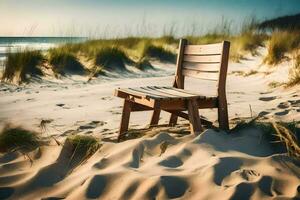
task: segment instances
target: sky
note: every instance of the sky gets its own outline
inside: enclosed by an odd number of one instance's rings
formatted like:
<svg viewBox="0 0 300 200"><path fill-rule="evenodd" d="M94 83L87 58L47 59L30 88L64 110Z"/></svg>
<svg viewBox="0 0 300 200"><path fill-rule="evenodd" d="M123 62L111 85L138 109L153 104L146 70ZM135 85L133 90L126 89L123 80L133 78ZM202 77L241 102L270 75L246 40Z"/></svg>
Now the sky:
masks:
<svg viewBox="0 0 300 200"><path fill-rule="evenodd" d="M129 35L147 35L158 36L164 34L172 33L176 35L193 34L202 34L213 29L224 22L231 24L231 29L238 29L242 23L254 17L259 20L263 20L285 15L289 15L300 13L300 0L184 0L180 1L170 0L0 0L0 36L78 36L101 37L111 37Z"/></svg>

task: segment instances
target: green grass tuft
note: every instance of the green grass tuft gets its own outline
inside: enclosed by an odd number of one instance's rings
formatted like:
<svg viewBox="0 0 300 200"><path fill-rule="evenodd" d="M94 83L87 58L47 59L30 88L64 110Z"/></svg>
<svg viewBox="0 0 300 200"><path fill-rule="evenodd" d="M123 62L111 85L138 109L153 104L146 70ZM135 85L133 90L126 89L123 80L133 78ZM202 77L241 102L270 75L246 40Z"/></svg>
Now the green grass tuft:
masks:
<svg viewBox="0 0 300 200"><path fill-rule="evenodd" d="M126 70L125 63L130 63L131 61L127 55L121 48L117 47L104 47L97 51L95 58L95 65L103 67L104 69L111 70Z"/></svg>
<svg viewBox="0 0 300 200"><path fill-rule="evenodd" d="M262 131L264 135L263 135L271 144L276 153L282 153L286 152L290 155L288 156L294 157L298 159L300 158L300 148L299 144L300 136L300 129L299 127L300 123L298 122L282 123L284 122L268 122L259 120L255 118L249 121L242 121L237 124L231 131L231 132L235 132L239 131L243 129L252 128L258 129Z"/></svg>
<svg viewBox="0 0 300 200"><path fill-rule="evenodd" d="M268 48L268 53L264 60L264 63L271 65L275 65L281 62L285 56L286 53L290 53L295 50L300 48L300 32L298 31L276 31L274 32L273 32L269 41Z"/></svg>
<svg viewBox="0 0 300 200"><path fill-rule="evenodd" d="M139 69L142 70L154 69L154 68L149 61L150 60L146 58L142 58L142 59L135 63L134 66Z"/></svg>
<svg viewBox="0 0 300 200"><path fill-rule="evenodd" d="M0 152L9 152L19 150L23 152L31 151L31 150L35 149L41 145L41 141L38 136L36 132L31 131L24 129L20 127L12 127L8 125L1 131L0 136Z"/></svg>
<svg viewBox="0 0 300 200"><path fill-rule="evenodd" d="M70 165L78 165L82 163L92 156L100 147L101 146L99 142L95 137L89 136L75 135L77 136L71 136L66 139L65 146L66 144L69 148L70 147L71 153L70 162L69 160Z"/></svg>
<svg viewBox="0 0 300 200"><path fill-rule="evenodd" d="M61 48L53 48L48 51L49 61L53 68L52 68L55 74L59 74L64 75L67 73L73 74L77 74L81 75L85 73L85 69L83 65L80 63L75 55Z"/></svg>
<svg viewBox="0 0 300 200"><path fill-rule="evenodd" d="M300 84L300 50L296 55L294 59L294 64L292 68L290 69L289 74L289 79L287 83L287 87L289 87Z"/></svg>
<svg viewBox="0 0 300 200"><path fill-rule="evenodd" d="M159 61L172 62L174 63L176 59L176 55L172 52L169 50L168 50L162 46L156 45L154 45L148 42L146 42L143 47L142 51L141 52L141 58L155 58L161 60Z"/></svg>
<svg viewBox="0 0 300 200"><path fill-rule="evenodd" d="M42 75L42 71L39 67L39 65L43 62L44 58L41 52L42 51L32 51L27 49L14 53L8 53L7 60L6 58L4 72L2 78L2 80L12 82L21 83L29 80L29 76Z"/></svg>

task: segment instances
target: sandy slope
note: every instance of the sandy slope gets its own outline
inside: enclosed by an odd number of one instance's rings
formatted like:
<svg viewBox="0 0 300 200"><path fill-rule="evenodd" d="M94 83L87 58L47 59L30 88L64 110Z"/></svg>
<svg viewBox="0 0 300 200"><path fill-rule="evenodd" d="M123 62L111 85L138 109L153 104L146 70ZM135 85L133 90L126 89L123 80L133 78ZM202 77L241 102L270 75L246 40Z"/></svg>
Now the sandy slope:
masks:
<svg viewBox="0 0 300 200"><path fill-rule="evenodd" d="M16 158L14 154L1 159L1 173L0 184L7 187L1 188L0 192L13 193L12 199L38 199L42 197L51 197L73 199L97 198L104 199L152 199L156 197L160 199L178 198L195 199L246 199L250 198L259 199L280 197L290 198L299 197L300 177L299 168L285 155L274 154L267 143L261 137L260 133L251 131L236 133L234 136L208 130L196 138L188 135L179 139L167 133L161 133L153 137L146 137L127 141L120 144L104 143L100 150L84 164L74 169L68 166L68 161L65 157L65 152L58 146L45 147L35 153L35 158L32 165L21 156ZM163 144L167 144L167 149L162 154Z"/></svg>
<svg viewBox="0 0 300 200"><path fill-rule="evenodd" d="M39 199L43 197L52 197L72 199L98 198L105 199L151 199L155 197L159 199L174 198L197 199L246 199L251 197L255 199L282 198L300 198L300 168L286 155L274 153L260 133L250 130L229 135L209 130L197 137L189 135L180 138L170 129L166 128L151 130L144 137L119 143L108 142L108 140L115 139L120 120L122 100L111 96L115 87L130 87L148 85L171 85L173 78L170 74L175 70L173 66L166 66L164 71L159 70L142 74L137 74L133 76L158 75L168 75L163 77L143 77L133 78L126 74L119 78L107 78L86 83L76 80L44 81L19 88L1 84L0 91L0 125L10 122L40 131L40 123L42 119L48 119L47 130L42 132L42 136L55 135L60 140L71 134L92 134L100 137L105 141L100 150L85 163L79 166L69 166L68 152L54 144L31 153L33 163L23 156L16 153L0 156L0 197L9 197L13 199ZM286 121L300 120L300 87L285 89L281 87L272 89L267 86L271 81L286 81L289 63L284 63L276 68L260 67L261 57L250 57L240 63L230 63L227 90L229 106L229 114L232 122L240 118L259 115L267 118ZM214 84L192 79L187 82L187 88L202 91L209 95L215 94ZM141 112L132 114L131 127L143 128L150 119L150 112ZM247 77L236 75L233 71L248 71L252 69L259 71L255 74ZM208 109L200 112L211 120L216 120L216 111ZM169 115L163 112L161 123L167 122Z"/></svg>

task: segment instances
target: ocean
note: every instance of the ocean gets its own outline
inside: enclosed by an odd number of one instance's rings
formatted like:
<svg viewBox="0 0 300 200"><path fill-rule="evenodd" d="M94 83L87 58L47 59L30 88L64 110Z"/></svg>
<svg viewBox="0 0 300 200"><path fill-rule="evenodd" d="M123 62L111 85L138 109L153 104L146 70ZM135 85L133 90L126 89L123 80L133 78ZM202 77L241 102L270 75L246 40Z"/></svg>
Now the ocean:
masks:
<svg viewBox="0 0 300 200"><path fill-rule="evenodd" d="M67 43L72 43L81 42L87 40L87 38L83 37L0 37L0 66L4 67L3 66L8 53L10 52L12 53L26 48L34 50L41 50L43 51L56 46Z"/></svg>

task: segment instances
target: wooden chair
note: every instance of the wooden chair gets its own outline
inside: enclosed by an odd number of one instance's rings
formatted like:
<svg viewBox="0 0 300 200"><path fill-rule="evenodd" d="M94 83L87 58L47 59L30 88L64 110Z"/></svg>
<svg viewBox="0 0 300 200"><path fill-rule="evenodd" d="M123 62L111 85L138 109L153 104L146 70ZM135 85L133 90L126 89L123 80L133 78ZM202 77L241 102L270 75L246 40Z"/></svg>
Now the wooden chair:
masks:
<svg viewBox="0 0 300 200"><path fill-rule="evenodd" d="M153 110L152 119L151 117L150 125L158 125L161 110L171 113L169 124L170 126L174 126L177 122L178 116L189 120L190 124L191 132L198 135L202 130L201 123L211 123L200 118L198 109L211 108L218 108L218 115L219 127L224 130L228 130L229 128L227 105L225 87L228 63L230 43L227 40L221 43L204 45L188 45L186 39L180 39L176 65L177 68L173 87L160 87L156 86L129 88L117 88L114 95L125 99L120 127L118 141L128 130L130 112L139 111ZM210 97L204 96L194 91L184 89L185 77L192 77L207 80L217 81L217 92L216 96Z"/></svg>

